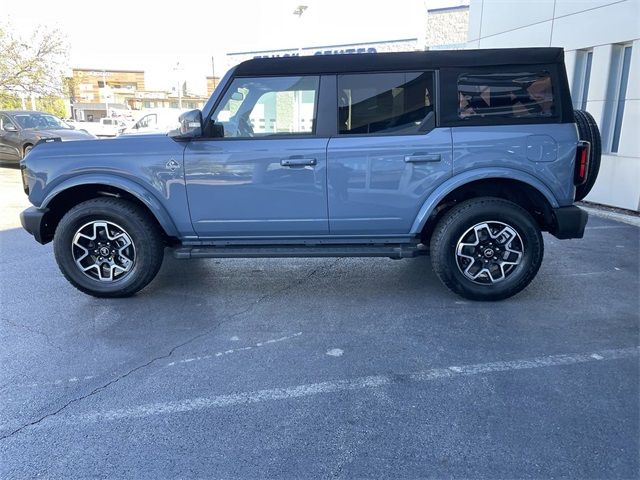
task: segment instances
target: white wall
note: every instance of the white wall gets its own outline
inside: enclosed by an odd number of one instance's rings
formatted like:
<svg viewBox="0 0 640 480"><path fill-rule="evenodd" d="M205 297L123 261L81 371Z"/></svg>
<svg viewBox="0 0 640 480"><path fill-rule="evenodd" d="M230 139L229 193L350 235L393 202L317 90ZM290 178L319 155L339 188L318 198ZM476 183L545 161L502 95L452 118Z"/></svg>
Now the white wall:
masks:
<svg viewBox="0 0 640 480"><path fill-rule="evenodd" d="M471 0L468 39L468 48L491 48L545 46L559 46L565 49L569 85L573 86L576 69L577 50L593 48L593 56L587 105L587 110L594 116L601 129L611 123L611 111L614 111L616 85L610 83L612 62L618 44L632 43L632 56L618 153L603 153L601 170L595 185L587 200L608 205L640 211L640 0Z"/></svg>

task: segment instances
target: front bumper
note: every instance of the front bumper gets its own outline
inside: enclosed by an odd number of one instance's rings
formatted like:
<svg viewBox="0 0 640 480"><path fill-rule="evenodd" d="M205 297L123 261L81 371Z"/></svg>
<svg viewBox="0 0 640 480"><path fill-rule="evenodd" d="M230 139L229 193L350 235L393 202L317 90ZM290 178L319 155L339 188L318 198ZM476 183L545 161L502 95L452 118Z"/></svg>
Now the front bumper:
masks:
<svg viewBox="0 0 640 480"><path fill-rule="evenodd" d="M588 213L574 205L565 207L561 207L553 210L554 221L551 233L559 239L583 238L585 227L588 220Z"/></svg>
<svg viewBox="0 0 640 480"><path fill-rule="evenodd" d="M44 217L48 210L49 209L38 209L34 207L30 207L20 213L20 220L23 227L27 232L34 236L35 240L42 244L48 243L51 239L49 235L46 234L46 224Z"/></svg>

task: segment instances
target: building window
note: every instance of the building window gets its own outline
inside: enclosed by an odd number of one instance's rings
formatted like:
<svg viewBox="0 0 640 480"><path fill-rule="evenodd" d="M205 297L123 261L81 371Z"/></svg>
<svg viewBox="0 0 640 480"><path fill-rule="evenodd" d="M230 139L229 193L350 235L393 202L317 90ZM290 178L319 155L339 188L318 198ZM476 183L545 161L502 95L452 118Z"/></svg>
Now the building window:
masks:
<svg viewBox="0 0 640 480"><path fill-rule="evenodd" d="M458 88L459 98L458 115L460 119L479 118L525 118L548 117L555 115L555 109L551 76L548 71L536 72L499 73L477 74L463 74L458 77Z"/></svg>
<svg viewBox="0 0 640 480"><path fill-rule="evenodd" d="M604 127L606 135L606 142L607 150L612 153L617 153L620 145L620 138L625 106L625 101L629 75L632 49L631 45L614 45L608 91L610 100L605 111L605 122Z"/></svg>
<svg viewBox="0 0 640 480"><path fill-rule="evenodd" d="M404 134L417 133L423 122L433 110L433 73L417 72L401 73L355 74L338 75L339 134Z"/></svg>
<svg viewBox="0 0 640 480"><path fill-rule="evenodd" d="M577 55L574 75L573 90L573 103L574 109L586 110L587 106L589 88L592 62L593 56L593 50L589 49L590 50L578 50Z"/></svg>

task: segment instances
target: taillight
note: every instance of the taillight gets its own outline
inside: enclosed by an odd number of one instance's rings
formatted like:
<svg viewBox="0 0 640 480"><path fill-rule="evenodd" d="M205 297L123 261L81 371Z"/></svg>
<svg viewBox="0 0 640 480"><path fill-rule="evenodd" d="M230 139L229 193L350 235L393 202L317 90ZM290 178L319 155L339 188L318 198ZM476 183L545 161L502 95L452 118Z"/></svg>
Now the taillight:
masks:
<svg viewBox="0 0 640 480"><path fill-rule="evenodd" d="M576 157L574 177L574 183L576 186L583 185L587 181L588 173L590 150L590 143L586 141L579 141L576 151Z"/></svg>

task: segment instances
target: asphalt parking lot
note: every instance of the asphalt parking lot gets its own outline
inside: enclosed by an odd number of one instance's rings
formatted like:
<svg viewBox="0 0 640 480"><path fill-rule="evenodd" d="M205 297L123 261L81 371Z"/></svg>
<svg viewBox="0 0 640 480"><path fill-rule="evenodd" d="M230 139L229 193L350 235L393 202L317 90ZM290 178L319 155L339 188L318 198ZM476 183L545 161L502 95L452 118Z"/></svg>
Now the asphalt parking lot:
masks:
<svg viewBox="0 0 640 480"><path fill-rule="evenodd" d="M63 279L54 261L51 245L40 246L19 227L18 212L27 205L17 170L0 168L0 478L408 478L430 477L501 478L639 478L639 227L592 216L584 240L559 241L546 234L545 260L537 278L524 293L501 303L475 303L458 298L439 284L426 257L411 260L353 259L175 260L168 255L156 281L132 299L100 300L80 294Z"/></svg>

